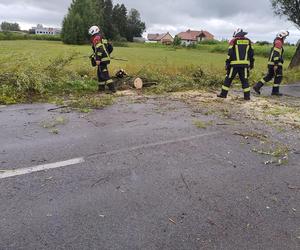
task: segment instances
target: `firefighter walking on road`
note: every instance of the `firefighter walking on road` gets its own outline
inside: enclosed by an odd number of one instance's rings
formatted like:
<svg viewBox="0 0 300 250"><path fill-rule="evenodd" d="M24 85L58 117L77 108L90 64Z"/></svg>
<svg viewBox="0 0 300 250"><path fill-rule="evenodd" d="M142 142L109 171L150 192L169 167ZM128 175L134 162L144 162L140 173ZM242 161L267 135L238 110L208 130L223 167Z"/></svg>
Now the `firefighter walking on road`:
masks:
<svg viewBox="0 0 300 250"><path fill-rule="evenodd" d="M98 89L101 93L105 91L105 87L108 86L109 90L113 93L115 93L116 92L113 80L110 77L109 71L108 70L108 66L110 63L110 55L113 49L111 44L108 44L107 40L106 40L101 36L99 27L95 26L92 26L89 30L89 35L91 35L91 40L92 48L94 52L92 56L91 57L92 65L96 67L97 65L97 73L99 85Z"/></svg>
<svg viewBox="0 0 300 250"><path fill-rule="evenodd" d="M228 53L228 57L226 61L226 69L227 73L225 81L222 87L222 90L218 97L223 98L227 98L228 92L233 81L236 76L239 75L244 93L244 100L250 100L250 88L248 80L249 76L249 69L253 69L254 65L254 52L252 46L251 40L246 37L247 33L242 29L238 29L234 32L233 39L230 41Z"/></svg>
<svg viewBox="0 0 300 250"><path fill-rule="evenodd" d="M276 37L274 41L273 47L272 47L268 63L268 72L266 76L257 83L256 84L253 89L257 94L261 94L261 89L264 85L266 83L274 79L274 83L272 91L272 95L275 96L282 96L282 95L279 90L283 77L283 68L284 58L283 60L284 49L283 47L285 39L289 36L289 32L287 31L281 31Z"/></svg>

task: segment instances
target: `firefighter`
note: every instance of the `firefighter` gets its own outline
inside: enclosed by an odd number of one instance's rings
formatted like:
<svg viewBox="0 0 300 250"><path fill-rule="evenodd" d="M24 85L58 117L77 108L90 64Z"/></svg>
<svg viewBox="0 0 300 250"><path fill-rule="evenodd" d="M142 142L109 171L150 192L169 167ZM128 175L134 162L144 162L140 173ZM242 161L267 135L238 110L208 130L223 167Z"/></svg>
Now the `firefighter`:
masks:
<svg viewBox="0 0 300 250"><path fill-rule="evenodd" d="M260 95L261 93L261 89L264 85L266 83L274 79L274 83L272 91L272 95L275 96L282 96L282 95L279 91L280 85L282 81L283 77L283 68L284 58L283 60L284 49L283 47L285 39L289 36L289 32L287 31L281 31L281 32L277 34L276 38L274 41L273 47L272 47L268 63L268 71L267 75L258 82L253 88L256 93Z"/></svg>
<svg viewBox="0 0 300 250"><path fill-rule="evenodd" d="M227 74L223 85L222 90L218 97L223 98L227 98L228 92L233 81L237 74L238 74L241 81L244 94L244 100L250 100L250 88L248 80L249 76L249 68L253 70L254 64L254 53L251 41L245 36L249 34L242 29L237 29L234 33L233 38L229 44L228 56L226 62L226 68Z"/></svg>
<svg viewBox="0 0 300 250"><path fill-rule="evenodd" d="M105 91L105 86L108 86L109 90L113 93L115 93L116 92L113 80L110 77L108 69L108 65L110 64L110 53L111 53L113 49L111 45L106 42L108 41L104 39L100 33L100 29L96 26L92 26L89 30L89 35L91 36L91 40L92 48L94 52L91 58L93 66L97 66L97 72L98 80L99 84L98 89L101 93Z"/></svg>

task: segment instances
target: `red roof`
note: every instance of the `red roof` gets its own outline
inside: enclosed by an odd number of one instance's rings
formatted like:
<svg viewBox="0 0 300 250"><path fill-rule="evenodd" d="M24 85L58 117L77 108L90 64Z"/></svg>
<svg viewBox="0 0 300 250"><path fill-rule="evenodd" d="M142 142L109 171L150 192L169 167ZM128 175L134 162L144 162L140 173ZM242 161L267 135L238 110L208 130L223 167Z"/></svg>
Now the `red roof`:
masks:
<svg viewBox="0 0 300 250"><path fill-rule="evenodd" d="M197 31L187 30L186 32L182 32L177 35L179 37L183 40L197 41L199 36L200 38L201 36L207 39L214 39L214 36L210 33L207 31Z"/></svg>
<svg viewBox="0 0 300 250"><path fill-rule="evenodd" d="M149 41L161 41L165 36L169 34L170 33L164 33L162 34L148 34L148 35L147 37Z"/></svg>

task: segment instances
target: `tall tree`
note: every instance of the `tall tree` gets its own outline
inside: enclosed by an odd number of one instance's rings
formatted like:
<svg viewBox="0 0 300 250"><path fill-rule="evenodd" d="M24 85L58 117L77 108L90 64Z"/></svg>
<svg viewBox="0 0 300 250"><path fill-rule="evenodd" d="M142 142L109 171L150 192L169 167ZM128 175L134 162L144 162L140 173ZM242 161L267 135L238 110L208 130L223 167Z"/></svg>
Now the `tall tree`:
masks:
<svg viewBox="0 0 300 250"><path fill-rule="evenodd" d="M103 11L104 14L103 19L103 32L106 37L106 38L110 39L114 39L115 35L115 31L114 31L112 14L113 12L113 5L112 0L104 0L104 4Z"/></svg>
<svg viewBox="0 0 300 250"><path fill-rule="evenodd" d="M88 29L91 26L95 25L99 26L101 31L107 39L118 39L125 38L129 41L133 41L133 36L141 36L145 29L145 24L141 20L138 10L132 9L128 15L126 5L122 4L113 5L112 0L73 0L68 10L68 12L63 21L62 36L63 43L74 44L81 44L85 43L89 40Z"/></svg>
<svg viewBox="0 0 300 250"><path fill-rule="evenodd" d="M300 0L271 0L272 5L274 10L274 13L277 15L286 17L288 20L295 24L295 25L299 30L300 28ZM295 54L290 64L290 68L292 68L300 66L300 43L299 43Z"/></svg>
<svg viewBox="0 0 300 250"><path fill-rule="evenodd" d="M89 37L88 32L88 28L93 25L96 25L100 19L100 15L96 14L95 0L73 0L69 8L67 16L63 19L62 38L63 42L70 44L82 44L88 41Z"/></svg>
<svg viewBox="0 0 300 250"><path fill-rule="evenodd" d="M112 16L113 21L114 29L117 35L121 36L122 38L126 38L127 30L127 9L124 4L118 4L114 6Z"/></svg>
<svg viewBox="0 0 300 250"><path fill-rule="evenodd" d="M133 41L133 38L142 36L143 32L145 31L146 27L145 23L141 21L141 17L139 12L135 9L131 9L128 16L127 21L127 26L128 24L127 30L128 28L127 32L126 37L128 41Z"/></svg>
<svg viewBox="0 0 300 250"><path fill-rule="evenodd" d="M98 25L102 28L104 25L104 0L94 0L95 8L96 20L97 18L95 25L97 24Z"/></svg>

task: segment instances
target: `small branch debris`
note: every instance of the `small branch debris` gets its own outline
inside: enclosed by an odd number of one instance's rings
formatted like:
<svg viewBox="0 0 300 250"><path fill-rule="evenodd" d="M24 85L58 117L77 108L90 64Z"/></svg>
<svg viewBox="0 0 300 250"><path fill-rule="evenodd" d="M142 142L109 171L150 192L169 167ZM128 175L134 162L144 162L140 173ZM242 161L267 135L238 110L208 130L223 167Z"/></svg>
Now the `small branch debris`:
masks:
<svg viewBox="0 0 300 250"><path fill-rule="evenodd" d="M177 224L173 219L169 218L169 221L174 224L176 225Z"/></svg>
<svg viewBox="0 0 300 250"><path fill-rule="evenodd" d="M182 173L181 175L182 181L183 181L187 189L187 190L191 192L191 191L186 181L185 180L184 176L183 175Z"/></svg>

